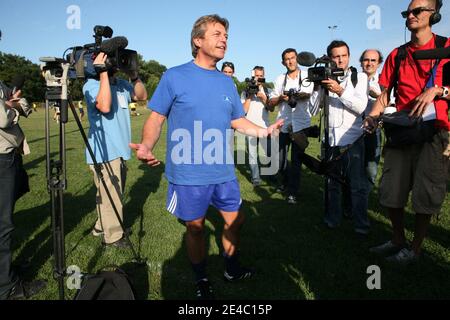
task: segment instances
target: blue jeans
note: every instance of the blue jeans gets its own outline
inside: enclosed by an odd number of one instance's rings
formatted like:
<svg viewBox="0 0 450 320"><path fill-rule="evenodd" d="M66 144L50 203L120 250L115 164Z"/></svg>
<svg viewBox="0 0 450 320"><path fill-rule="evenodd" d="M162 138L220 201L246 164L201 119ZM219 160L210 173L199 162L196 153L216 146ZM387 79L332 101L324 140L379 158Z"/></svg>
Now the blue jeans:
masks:
<svg viewBox="0 0 450 320"><path fill-rule="evenodd" d="M288 185L289 177L290 169L289 171L288 158L287 160L290 146L292 142L289 133L286 133L280 132L279 137L279 172L278 170L279 182L280 184L286 186ZM291 155L291 163L292 161L292 153Z"/></svg>
<svg viewBox="0 0 450 320"><path fill-rule="evenodd" d="M356 232L365 234L369 232L370 224L367 214L368 200L367 177L365 168L364 153L364 141L361 139L351 146L341 159L338 168L340 172L349 184L351 197L351 211L354 218L354 228ZM328 210L325 214L324 222L330 227L336 227L340 224L342 217L342 185L334 179L328 178L329 185L328 204ZM332 157L335 158L340 154L340 147L332 147Z"/></svg>

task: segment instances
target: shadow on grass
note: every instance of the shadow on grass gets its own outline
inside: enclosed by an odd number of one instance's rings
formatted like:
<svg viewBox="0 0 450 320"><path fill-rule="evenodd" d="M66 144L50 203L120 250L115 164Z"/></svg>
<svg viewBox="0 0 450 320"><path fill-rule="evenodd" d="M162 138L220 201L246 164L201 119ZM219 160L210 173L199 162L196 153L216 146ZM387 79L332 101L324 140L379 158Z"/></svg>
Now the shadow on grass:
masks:
<svg viewBox="0 0 450 320"><path fill-rule="evenodd" d="M23 275L27 279L34 279L41 268L53 254L53 249L52 230L49 222L51 219L51 207L49 202L44 205L17 212L14 216L16 231L15 238L17 243L30 239L23 248L16 258L18 264L24 263L28 265ZM84 195L78 196L74 196L66 192L63 197L64 205L64 234L66 235L77 229L77 227L86 215L95 209L95 202L91 199L95 199L95 188L93 185ZM49 225L42 229L43 224ZM80 207L80 203L86 204Z"/></svg>
<svg viewBox="0 0 450 320"><path fill-rule="evenodd" d="M315 175L306 169L302 175L301 195L297 206L290 206L283 200L274 195L271 185L253 189L262 200L244 201L241 210L246 214L246 221L241 231L241 261L243 265L256 268L257 272L255 278L237 283L226 283L222 278L224 267L223 258L218 254L208 256L208 274L213 285L218 299L396 299L448 299L450 295L450 266L442 256L428 252L422 260L413 266L399 267L385 262L383 258L369 253L368 248L390 238L391 228L389 224L372 220L371 234L367 237L360 237L353 232L353 221L343 219L341 226L337 229L330 230L323 225L323 178ZM193 276L183 244L174 257L164 263L162 278L162 296L166 299L187 299L194 298ZM206 237L213 240L221 252L222 219L215 209L209 209L206 227ZM369 290L366 285L370 275L367 270L371 265L377 265L381 268L382 290ZM430 230L432 240L437 236L443 239L444 233L449 231L433 225ZM376 191L371 196L371 209L379 211ZM413 217L407 216L408 227Z"/></svg>

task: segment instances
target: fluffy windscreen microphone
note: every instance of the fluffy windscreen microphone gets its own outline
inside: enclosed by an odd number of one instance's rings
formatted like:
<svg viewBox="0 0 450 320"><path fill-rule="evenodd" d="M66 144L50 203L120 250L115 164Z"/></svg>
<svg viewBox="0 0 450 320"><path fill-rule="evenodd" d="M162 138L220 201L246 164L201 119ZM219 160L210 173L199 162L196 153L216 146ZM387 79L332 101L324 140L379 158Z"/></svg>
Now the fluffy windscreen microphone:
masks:
<svg viewBox="0 0 450 320"><path fill-rule="evenodd" d="M124 49L128 46L128 41L126 37L118 36L120 37L115 37L109 40L106 40L102 42L101 46L100 51L103 52L108 55L114 55L117 50L120 49Z"/></svg>
<svg viewBox="0 0 450 320"><path fill-rule="evenodd" d="M421 60L426 59L424 60L433 59L450 59L450 47L445 47L447 48L438 48L430 50L423 50L417 51L413 53L413 58L417 60Z"/></svg>
<svg viewBox="0 0 450 320"><path fill-rule="evenodd" d="M297 61L299 65L307 67L314 65L316 58L314 54L310 52L300 52L297 56Z"/></svg>

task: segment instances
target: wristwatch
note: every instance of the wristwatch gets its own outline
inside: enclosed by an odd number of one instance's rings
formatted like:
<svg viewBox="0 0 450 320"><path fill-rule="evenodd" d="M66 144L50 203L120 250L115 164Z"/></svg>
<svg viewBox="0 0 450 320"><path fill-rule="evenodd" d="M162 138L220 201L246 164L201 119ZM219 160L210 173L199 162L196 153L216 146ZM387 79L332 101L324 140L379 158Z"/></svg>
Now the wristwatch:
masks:
<svg viewBox="0 0 450 320"><path fill-rule="evenodd" d="M441 88L443 89L443 93L441 97L442 98L446 98L449 94L449 88L444 86Z"/></svg>

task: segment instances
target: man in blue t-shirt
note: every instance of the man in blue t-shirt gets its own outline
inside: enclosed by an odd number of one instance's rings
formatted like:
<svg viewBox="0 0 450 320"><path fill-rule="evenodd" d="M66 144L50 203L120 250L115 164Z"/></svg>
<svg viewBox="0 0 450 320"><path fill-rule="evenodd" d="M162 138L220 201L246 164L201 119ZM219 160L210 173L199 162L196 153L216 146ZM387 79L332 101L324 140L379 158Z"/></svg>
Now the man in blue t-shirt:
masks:
<svg viewBox="0 0 450 320"><path fill-rule="evenodd" d="M147 92L136 71L129 75L132 83L124 80L115 78L115 70L108 70L105 65L107 57L104 53L99 53L94 62L100 80L89 79L83 87L83 91L87 105L88 116L90 124L88 139L97 163L102 164L101 169L106 186L106 190L94 167L94 161L86 150L87 162L94 173L94 179L97 190L97 208L98 218L92 234L98 236L103 234L104 244L116 247L128 247L129 243L124 241L122 228L111 203L113 202L122 221L123 221L123 213L122 196L125 184L126 172L125 161L130 159L131 153L128 146L131 140L130 117L128 107L130 101L147 100ZM107 189L111 195L112 201L108 198Z"/></svg>
<svg viewBox="0 0 450 320"><path fill-rule="evenodd" d="M159 138L163 123L167 119L168 123L167 138L166 176L169 182L167 205L167 210L184 222L187 228L186 239L187 251L196 279L197 297L201 299L213 299L212 289L206 275L206 247L203 233L206 212L210 204L218 209L225 222L222 239L226 265L225 278L230 281L251 277L253 273L250 269L244 268L238 263L237 250L239 239L239 231L244 219L243 214L239 212L241 201L239 185L235 175L235 170L230 142L233 136L233 129L260 137L266 137L279 128L282 123L277 123L266 129L255 125L245 118L243 107L232 79L217 70L216 65L224 56L227 48L227 39L228 21L216 15L210 15L199 18L194 25L191 35L191 42L193 61L171 69L164 74L149 104L152 112L144 126L141 144L129 144L137 153L137 157L151 166L156 166L160 163L153 154L153 150Z"/></svg>

